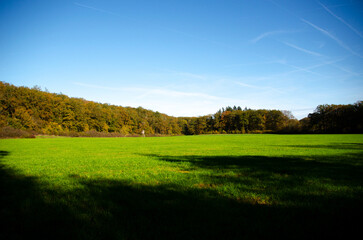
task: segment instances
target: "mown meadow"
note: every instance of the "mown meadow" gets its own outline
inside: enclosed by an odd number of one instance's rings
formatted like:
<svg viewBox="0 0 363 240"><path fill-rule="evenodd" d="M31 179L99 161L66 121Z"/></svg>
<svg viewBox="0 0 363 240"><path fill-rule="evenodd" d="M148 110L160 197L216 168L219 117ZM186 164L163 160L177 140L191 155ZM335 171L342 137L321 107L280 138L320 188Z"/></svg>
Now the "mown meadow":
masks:
<svg viewBox="0 0 363 240"><path fill-rule="evenodd" d="M363 135L210 135L167 137L113 138L66 138L6 139L0 140L0 239L23 239L27 238L48 239L259 239L263 238L316 239L324 237L345 238L351 233L360 231L363 211Z"/></svg>

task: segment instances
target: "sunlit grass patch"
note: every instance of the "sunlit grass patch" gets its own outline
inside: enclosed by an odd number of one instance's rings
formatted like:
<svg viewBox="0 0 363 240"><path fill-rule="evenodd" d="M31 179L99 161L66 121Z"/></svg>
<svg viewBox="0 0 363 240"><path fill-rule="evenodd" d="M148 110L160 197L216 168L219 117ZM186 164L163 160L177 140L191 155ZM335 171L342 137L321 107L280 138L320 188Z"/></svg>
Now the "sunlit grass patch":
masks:
<svg viewBox="0 0 363 240"><path fill-rule="evenodd" d="M52 138L0 140L1 153L0 179L2 220L6 222L3 233L10 234L36 235L39 231L48 236L56 234L65 238L97 239L104 235L111 239L184 238L224 238L227 230L229 239L239 239L243 236L265 237L280 236L282 232L303 238L311 235L326 236L325 229L333 229L331 233L333 237L345 231L355 229L356 223L346 220L362 214L363 194L363 135L212 135L157 138Z"/></svg>

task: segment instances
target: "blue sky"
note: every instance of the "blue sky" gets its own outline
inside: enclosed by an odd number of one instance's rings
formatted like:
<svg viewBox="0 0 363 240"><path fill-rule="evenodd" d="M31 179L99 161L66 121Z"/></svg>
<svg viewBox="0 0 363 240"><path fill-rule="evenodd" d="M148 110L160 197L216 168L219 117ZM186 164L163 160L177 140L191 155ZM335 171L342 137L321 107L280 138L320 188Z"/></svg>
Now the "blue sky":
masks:
<svg viewBox="0 0 363 240"><path fill-rule="evenodd" d="M215 113L220 108L233 105L255 109L272 109L289 110L299 119L306 116L320 104L349 104L363 99L363 2L359 0L322 1L308 0L227 0L221 1L203 0L134 1L78 0L74 1L0 0L0 80L19 86L38 86L49 91L100 102L124 106L142 107L174 116L198 116Z"/></svg>

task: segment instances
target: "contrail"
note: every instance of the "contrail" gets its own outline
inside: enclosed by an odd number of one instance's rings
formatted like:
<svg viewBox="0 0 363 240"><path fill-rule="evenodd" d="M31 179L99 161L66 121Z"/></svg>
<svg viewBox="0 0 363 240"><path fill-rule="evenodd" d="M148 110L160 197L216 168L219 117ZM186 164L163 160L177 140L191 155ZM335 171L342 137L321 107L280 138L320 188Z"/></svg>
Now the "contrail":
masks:
<svg viewBox="0 0 363 240"><path fill-rule="evenodd" d="M344 24L359 36L362 38L363 38L363 34L361 33L352 26L349 24L343 19L335 14L328 8L324 5L322 3L318 2L324 9L334 17Z"/></svg>
<svg viewBox="0 0 363 240"><path fill-rule="evenodd" d="M98 8L97 8L90 6L78 3L79 2L74 2L74 4L81 7L90 9L105 13L114 15L118 15L114 13L109 11Z"/></svg>
<svg viewBox="0 0 363 240"><path fill-rule="evenodd" d="M318 53L302 48L290 43L286 42L281 42L286 45L302 52L310 54L310 55L319 56L321 57L322 55Z"/></svg>
<svg viewBox="0 0 363 240"><path fill-rule="evenodd" d="M345 49L354 55L359 57L362 58L363 58L363 56L354 51L343 42L339 39L326 30L323 29L310 22L306 20L301 18L301 22L302 21L306 23L322 33L335 41L343 48Z"/></svg>

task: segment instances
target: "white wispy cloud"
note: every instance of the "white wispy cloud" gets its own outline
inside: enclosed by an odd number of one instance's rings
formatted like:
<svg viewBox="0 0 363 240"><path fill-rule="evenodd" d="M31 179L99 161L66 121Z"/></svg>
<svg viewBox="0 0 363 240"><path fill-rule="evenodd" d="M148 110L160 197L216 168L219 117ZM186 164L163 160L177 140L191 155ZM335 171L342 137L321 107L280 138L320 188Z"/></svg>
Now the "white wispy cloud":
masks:
<svg viewBox="0 0 363 240"><path fill-rule="evenodd" d="M72 84L83 87L91 88L96 89L106 90L117 91L123 91L126 89L124 88L119 88L109 87L97 85L84 83L78 82L73 82Z"/></svg>
<svg viewBox="0 0 363 240"><path fill-rule="evenodd" d="M262 90L266 91L265 90L274 92L279 93L284 93L284 91L268 86L260 86L249 84L243 83L245 82L238 81L234 81L234 83L240 86L249 88L253 89Z"/></svg>
<svg viewBox="0 0 363 240"><path fill-rule="evenodd" d="M113 12L98 8L86 5L76 2L74 2L74 4L80 7L81 7L97 11L109 14L116 15L118 14L113 13Z"/></svg>
<svg viewBox="0 0 363 240"><path fill-rule="evenodd" d="M197 79L202 80L206 80L207 78L207 76L200 74L191 73L187 72L172 72L175 74L180 76L184 76L184 77Z"/></svg>
<svg viewBox="0 0 363 240"><path fill-rule="evenodd" d="M328 77L325 75L321 74L317 72L311 71L314 69L321 67L330 65L334 66L333 64L344 60L346 58L345 57L337 59L336 59L329 61L324 61L318 64L313 65L305 67L304 67L293 65L290 64L285 61L281 61L277 63L293 68L294 70L279 73L275 74L271 74L265 77L261 77L258 79L262 80L275 79L279 77L286 76L296 73L301 72L305 72L316 75L324 77Z"/></svg>
<svg viewBox="0 0 363 240"><path fill-rule="evenodd" d="M175 97L192 97L206 99L216 100L221 99L226 99L224 98L215 96L204 93L196 92L177 91L166 88L150 88L128 87L124 87L122 88L103 86L78 82L73 82L74 85L90 88L111 91L115 91L134 92L140 94L135 98L139 99L147 97L145 96L154 95L160 96Z"/></svg>
<svg viewBox="0 0 363 240"><path fill-rule="evenodd" d="M276 30L278 31L269 31L261 34L257 37L251 40L252 43L256 43L261 40L272 35L283 34L283 33L287 33L289 31L280 30Z"/></svg>
<svg viewBox="0 0 363 240"><path fill-rule="evenodd" d="M363 38L363 34L356 29L348 23L342 18L338 16L334 13L327 7L323 4L319 2L318 2L325 10L335 18L344 24L350 29L354 32L360 37Z"/></svg>
<svg viewBox="0 0 363 240"><path fill-rule="evenodd" d="M319 76L320 77L329 77L329 76L319 73L319 71L313 71L315 69L326 66L330 66L340 68L336 63L340 62L346 59L346 57L340 57L342 58L333 59L329 61L323 60L319 63L314 65L306 66L298 66L290 64L284 59L272 61L274 62L292 68L292 70L283 72L266 75L251 77L246 77L241 80L237 79L229 79L229 82L234 82L234 83L247 88L265 90L269 89L276 92L286 93L287 91L276 88L270 88L270 87L254 85L245 83L246 81L249 82L261 82L279 79L279 78L288 76L295 73L304 72ZM361 75L363 74L355 73L347 69L340 69L352 75Z"/></svg>
<svg viewBox="0 0 363 240"><path fill-rule="evenodd" d="M290 43L286 42L282 42L284 45L285 43L285 45L300 51L311 55L320 57L323 56L322 54L315 52L302 48Z"/></svg>
<svg viewBox="0 0 363 240"><path fill-rule="evenodd" d="M314 24L306 20L301 18L301 22L302 21L309 25L320 32L327 36L333 40L339 45L343 48L347 50L349 52L358 57L363 58L363 56L354 51L349 47L342 41L336 37L326 30L321 28Z"/></svg>
<svg viewBox="0 0 363 240"><path fill-rule="evenodd" d="M291 71L283 74L284 75L288 75L294 73L303 71L305 72L312 73L312 74L325 77L325 75L312 71L311 70L321 67L326 66L333 65L334 67L334 64L344 60L346 58L342 57L344 58L341 58L329 61L324 61L321 63L306 67L302 67L291 65L286 63L283 65L289 66L296 69L296 70Z"/></svg>
<svg viewBox="0 0 363 240"><path fill-rule="evenodd" d="M173 90L168 87L154 87L150 88L144 87L112 87L94 84L90 84L79 82L73 82L73 84L79 87L95 89L97 90L97 96L93 93L93 98L100 102L107 102L118 105L136 107L141 106L148 109L165 113L174 116L197 116L215 113L220 108L224 106L233 105L251 106L251 104L247 104L247 101L243 99L226 96L217 96L202 92L186 91Z"/></svg>
<svg viewBox="0 0 363 240"><path fill-rule="evenodd" d="M285 65L293 68L297 70L289 72L290 73L299 72L301 71L313 74L319 76L325 77L325 75L312 71L310 70L324 65L326 64L313 65L315 66L307 67L301 67L289 64L283 64Z"/></svg>
<svg viewBox="0 0 363 240"><path fill-rule="evenodd" d="M259 87L254 85L248 84L241 82L236 82L238 81L234 82L238 85L249 88L260 89L262 88Z"/></svg>
<svg viewBox="0 0 363 240"><path fill-rule="evenodd" d="M338 69L342 71L351 74L349 75L358 76L363 75L362 73L358 73L346 68L336 64L330 64L333 66Z"/></svg>
<svg viewBox="0 0 363 240"><path fill-rule="evenodd" d="M129 88L127 89L144 93L136 98L144 98L149 95L165 96L170 97L193 97L207 99L215 100L222 99L222 98L203 93L195 92L188 92L171 90L166 88L156 88L152 89L146 88Z"/></svg>
<svg viewBox="0 0 363 240"><path fill-rule="evenodd" d="M234 64L224 66L222 67L228 68L239 67L252 66L259 65L276 64L283 62L286 62L286 59L279 59L275 60L266 61L254 62L248 62L244 63Z"/></svg>

